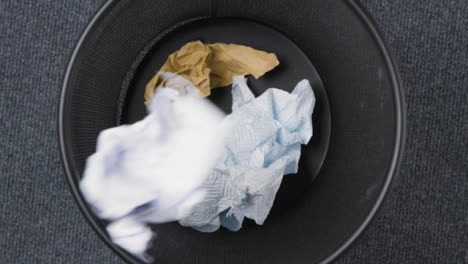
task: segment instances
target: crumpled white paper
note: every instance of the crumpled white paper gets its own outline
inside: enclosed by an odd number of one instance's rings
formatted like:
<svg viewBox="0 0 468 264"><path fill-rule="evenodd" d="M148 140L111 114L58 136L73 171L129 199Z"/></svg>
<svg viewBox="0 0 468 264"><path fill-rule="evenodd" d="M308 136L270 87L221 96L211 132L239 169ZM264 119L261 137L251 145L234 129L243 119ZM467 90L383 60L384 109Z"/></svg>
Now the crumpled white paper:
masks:
<svg viewBox="0 0 468 264"><path fill-rule="evenodd" d="M188 215L192 207L203 199L205 193L202 184L210 173L217 159L222 154L225 132L221 125L224 114L207 100L200 97L191 95L179 96L179 92L166 88L159 89L151 103L149 115L141 121L131 125L125 125L104 130L98 137L96 153L88 158L83 178L80 187L83 195L99 217L111 220L107 230L112 240L118 245L137 256L142 256L152 236L151 230L144 223L160 223L179 220Z"/></svg>

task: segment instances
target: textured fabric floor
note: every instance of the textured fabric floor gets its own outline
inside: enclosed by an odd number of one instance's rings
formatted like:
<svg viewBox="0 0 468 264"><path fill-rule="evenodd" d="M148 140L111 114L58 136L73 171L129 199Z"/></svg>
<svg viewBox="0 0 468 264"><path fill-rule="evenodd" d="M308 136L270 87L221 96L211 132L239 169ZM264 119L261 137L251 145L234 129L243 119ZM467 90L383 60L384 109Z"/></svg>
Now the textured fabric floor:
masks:
<svg viewBox="0 0 468 264"><path fill-rule="evenodd" d="M367 7L381 29L399 65L407 99L408 111L408 128L407 153L403 163L401 176L395 181L391 191L371 224L353 245L339 258L338 263L468 263L468 16L468 2L464 0L363 0L363 4ZM50 0L1 0L0 5L0 248L0 263L122 263L120 259L112 253L89 227L76 206L66 184L58 154L56 136L56 121L57 102L63 71L73 47L87 22L103 0L54 1Z"/></svg>

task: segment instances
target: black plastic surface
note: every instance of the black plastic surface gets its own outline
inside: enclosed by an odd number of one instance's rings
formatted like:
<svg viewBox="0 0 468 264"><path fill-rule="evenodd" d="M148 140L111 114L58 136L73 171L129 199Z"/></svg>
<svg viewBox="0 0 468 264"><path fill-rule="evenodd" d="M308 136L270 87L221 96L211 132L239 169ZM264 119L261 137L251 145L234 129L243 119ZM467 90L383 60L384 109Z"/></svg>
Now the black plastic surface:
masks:
<svg viewBox="0 0 468 264"><path fill-rule="evenodd" d="M364 13L353 1L286 1L248 0L227 1L163 1L145 0L137 1L124 0L108 3L100 12L79 43L66 75L61 101L59 121L60 144L65 167L74 195L87 218L106 242L128 261L137 260L109 243L109 239L103 230L104 223L94 217L80 195L77 186L87 157L94 152L96 137L101 130L115 125L121 86L136 59L150 42L161 32L182 21L199 17L233 17L244 20L254 20L277 30L296 43L305 56L289 41L267 27L259 26L244 26L250 22L241 22L222 26L222 22L195 22L167 35L143 61L142 68L136 71L135 81L130 82L128 95L123 112L124 122L133 122L143 115L144 109L137 99L142 95L142 86L158 68L169 52L179 48L178 43L199 37L208 42L218 41L239 43L278 53L282 66L258 80L250 80L250 84L257 95L266 88L272 86L290 90L303 76L312 79L319 105L317 112L314 140L319 140L318 147L327 140L327 120L331 122L329 149L324 163L315 181L308 185L315 174L302 168L317 163L321 155L302 162L299 176L305 174L307 181L282 186L271 216L263 226L250 225L236 233L223 230L210 234L203 234L174 223L155 226L156 238L150 251L156 263L314 263L331 260L351 242L369 221L382 199L397 168L401 153L404 129L403 105L396 71L381 39ZM215 101L226 108L229 88L220 88L214 91ZM327 119L326 99L312 65L313 63L322 80L330 103L330 118ZM310 145L303 156L309 158ZM216 34L204 30L211 28ZM287 57L294 59L290 64Z"/></svg>

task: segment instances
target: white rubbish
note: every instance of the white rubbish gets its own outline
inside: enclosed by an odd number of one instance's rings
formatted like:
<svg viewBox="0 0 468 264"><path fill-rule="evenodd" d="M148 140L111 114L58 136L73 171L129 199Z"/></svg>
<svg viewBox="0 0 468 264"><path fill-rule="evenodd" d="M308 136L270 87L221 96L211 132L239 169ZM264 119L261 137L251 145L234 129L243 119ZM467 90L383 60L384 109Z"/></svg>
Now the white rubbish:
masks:
<svg viewBox="0 0 468 264"><path fill-rule="evenodd" d="M221 154L225 132L220 125L224 115L206 99L192 95L180 96L176 90L161 88L156 94L151 102L149 115L142 120L132 125L125 125L104 130L98 137L96 153L88 158L83 178L80 184L82 194L92 207L97 216L112 221L107 230L114 242L134 255L142 257L152 236L151 229L144 224L149 223L160 223L182 219L188 215L192 207L203 199L205 193L202 184L210 173L217 159Z"/></svg>

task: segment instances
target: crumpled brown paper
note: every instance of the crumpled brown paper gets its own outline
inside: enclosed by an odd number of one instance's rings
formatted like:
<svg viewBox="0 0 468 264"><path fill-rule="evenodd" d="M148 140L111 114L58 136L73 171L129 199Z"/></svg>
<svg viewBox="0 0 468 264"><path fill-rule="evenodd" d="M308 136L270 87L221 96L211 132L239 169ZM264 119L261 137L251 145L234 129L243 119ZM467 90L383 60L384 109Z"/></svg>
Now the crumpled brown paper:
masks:
<svg viewBox="0 0 468 264"><path fill-rule="evenodd" d="M210 89L231 85L233 76L251 74L257 79L280 64L275 54L253 49L253 48L241 45L220 43L209 44L205 44L200 41L194 41L186 44L179 50L171 54L160 70L146 86L145 96L145 100L148 101L154 92L155 88L164 86L164 81L161 77L161 72L168 72L175 73L191 81L199 90L202 96L210 96Z"/></svg>

